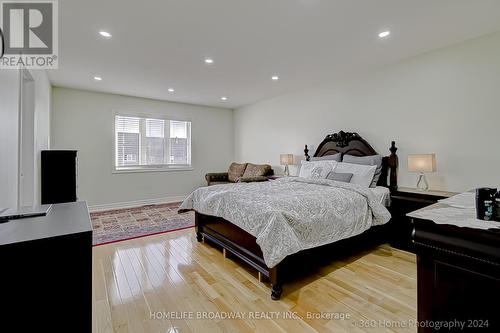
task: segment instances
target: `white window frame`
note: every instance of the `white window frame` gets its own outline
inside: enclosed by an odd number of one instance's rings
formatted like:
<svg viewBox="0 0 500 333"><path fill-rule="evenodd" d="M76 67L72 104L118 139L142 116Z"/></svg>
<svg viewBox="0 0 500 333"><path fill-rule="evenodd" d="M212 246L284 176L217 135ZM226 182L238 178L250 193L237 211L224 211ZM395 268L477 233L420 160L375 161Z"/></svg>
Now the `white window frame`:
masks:
<svg viewBox="0 0 500 333"><path fill-rule="evenodd" d="M132 112L114 111L112 121L113 127L112 138L112 149L113 153L112 160L112 173L127 173L150 172L188 171L194 170L193 166L192 157L192 121L189 119L156 114L149 114ZM116 123L116 116L131 117L135 117L145 119L159 119L167 121L182 121L190 123L188 130L188 155L190 163L188 164L167 164L151 165L129 166L125 166L121 167L117 166L117 146ZM170 126L165 126L164 134L165 146L165 152L169 151L168 143L170 135ZM141 121L139 152L140 156L142 153L142 142L141 142L143 131L142 125L144 123Z"/></svg>

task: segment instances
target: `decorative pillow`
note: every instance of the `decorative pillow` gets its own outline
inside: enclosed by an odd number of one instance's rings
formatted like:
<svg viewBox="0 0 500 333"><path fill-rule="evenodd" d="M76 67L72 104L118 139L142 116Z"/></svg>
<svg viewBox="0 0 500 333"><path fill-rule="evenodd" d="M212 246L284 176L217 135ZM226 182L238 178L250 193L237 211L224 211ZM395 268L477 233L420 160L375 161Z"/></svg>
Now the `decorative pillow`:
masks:
<svg viewBox="0 0 500 333"><path fill-rule="evenodd" d="M243 175L244 178L248 177L265 176L269 174L272 169L270 165L265 164L261 165L251 164L253 163L248 163Z"/></svg>
<svg viewBox="0 0 500 333"><path fill-rule="evenodd" d="M326 178L330 180L338 181L343 182L349 183L353 176L353 173L338 173L333 171L329 173Z"/></svg>
<svg viewBox="0 0 500 333"><path fill-rule="evenodd" d="M339 153L332 155L328 155L320 157L312 157L311 156L310 161L319 161L330 160L338 162L341 162L342 155Z"/></svg>
<svg viewBox="0 0 500 333"><path fill-rule="evenodd" d="M377 166L374 177L371 184L370 183L370 187L376 187L376 185L381 175L382 169L382 161L383 157L381 155L363 156L361 157L349 155L344 155L343 160L343 162L347 163L365 165L375 165Z"/></svg>
<svg viewBox="0 0 500 333"><path fill-rule="evenodd" d="M228 172L228 180L231 182L238 182L239 178L242 177L247 167L247 163L240 164L233 162L230 166Z"/></svg>
<svg viewBox="0 0 500 333"><path fill-rule="evenodd" d="M376 165L370 166L357 164L353 164L341 162L336 165L335 172L340 173L352 173L353 175L349 183L357 184L364 187L368 188L372 182L377 167Z"/></svg>
<svg viewBox="0 0 500 333"><path fill-rule="evenodd" d="M301 166L299 174L299 177L308 178L321 179L325 179L328 174L335 169L337 162L328 160L329 161L301 161Z"/></svg>
<svg viewBox="0 0 500 333"><path fill-rule="evenodd" d="M268 179L268 177L264 176L258 176L246 177L242 176L244 177L239 178L239 182L256 182L267 181Z"/></svg>

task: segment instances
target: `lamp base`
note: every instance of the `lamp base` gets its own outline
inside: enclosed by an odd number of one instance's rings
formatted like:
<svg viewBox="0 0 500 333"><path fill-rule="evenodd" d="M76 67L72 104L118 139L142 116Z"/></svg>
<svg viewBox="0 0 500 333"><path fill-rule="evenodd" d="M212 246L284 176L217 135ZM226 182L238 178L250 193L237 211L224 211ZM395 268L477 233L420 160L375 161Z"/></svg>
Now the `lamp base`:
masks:
<svg viewBox="0 0 500 333"><path fill-rule="evenodd" d="M289 169L288 165L285 165L284 174L287 178L289 175Z"/></svg>
<svg viewBox="0 0 500 333"><path fill-rule="evenodd" d="M421 190L422 191L427 191L429 188L428 183L427 181L424 173L420 173L419 176L417 183L417 189Z"/></svg>

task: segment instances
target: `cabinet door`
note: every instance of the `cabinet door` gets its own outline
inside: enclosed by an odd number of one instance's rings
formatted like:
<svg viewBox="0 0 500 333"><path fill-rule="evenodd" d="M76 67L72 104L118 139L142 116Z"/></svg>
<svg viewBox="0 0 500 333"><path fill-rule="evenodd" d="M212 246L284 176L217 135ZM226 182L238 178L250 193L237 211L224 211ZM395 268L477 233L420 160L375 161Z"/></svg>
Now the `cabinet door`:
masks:
<svg viewBox="0 0 500 333"><path fill-rule="evenodd" d="M498 306L494 303L498 304L498 297L500 297L500 280L486 273L477 271L473 269L455 266L451 264L438 261L434 261L434 266L433 291L434 299L433 320L440 321L454 321L456 320L465 322L464 332L476 331L481 332L500 332L498 317Z"/></svg>

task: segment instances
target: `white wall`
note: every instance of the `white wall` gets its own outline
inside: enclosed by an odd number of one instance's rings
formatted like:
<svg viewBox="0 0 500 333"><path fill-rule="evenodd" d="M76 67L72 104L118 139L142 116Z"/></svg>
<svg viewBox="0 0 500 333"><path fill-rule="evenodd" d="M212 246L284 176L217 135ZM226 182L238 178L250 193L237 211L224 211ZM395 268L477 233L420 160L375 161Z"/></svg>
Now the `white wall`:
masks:
<svg viewBox="0 0 500 333"><path fill-rule="evenodd" d="M20 75L19 70L1 69L0 74L0 191L0 207L12 207L17 205L18 187L18 162L19 142L18 138L20 102ZM34 80L35 84L35 139L35 151L36 171L34 188L35 192L35 203L39 203L40 199L40 150L49 148L50 134L51 86L46 71L42 70L31 70L30 73Z"/></svg>
<svg viewBox="0 0 500 333"><path fill-rule="evenodd" d="M55 87L53 91L53 110L51 134L53 149L78 149L79 161L78 197L82 200L87 200L91 206L184 196L188 194L197 187L206 184L204 177L206 172L226 171L233 157L232 110L215 108L162 101ZM193 171L179 171L136 173L112 173L114 141L113 124L115 111L135 112L168 116L192 121L192 157Z"/></svg>
<svg viewBox="0 0 500 333"><path fill-rule="evenodd" d="M0 72L0 208L5 207L13 207L17 205L18 171L18 127L19 105L19 71L2 69Z"/></svg>
<svg viewBox="0 0 500 333"><path fill-rule="evenodd" d="M387 155L391 139L396 141L400 163L399 185L415 187L416 175L407 172L407 154L436 152L438 172L428 177L431 188L458 191L466 190L481 185L500 185L500 32L484 37L424 54L361 76L291 94L284 95L236 110L234 115L235 159L241 161L249 160L279 164L279 153L291 153L302 156L304 143L316 148L326 134L341 130L356 131L374 146L379 153Z"/></svg>
<svg viewBox="0 0 500 333"><path fill-rule="evenodd" d="M41 155L40 151L50 149L50 127L51 111L52 87L45 71L37 70L32 70L30 72L35 82L35 124L34 128L35 165L35 192L34 201L39 204L41 200L40 173L40 165Z"/></svg>

